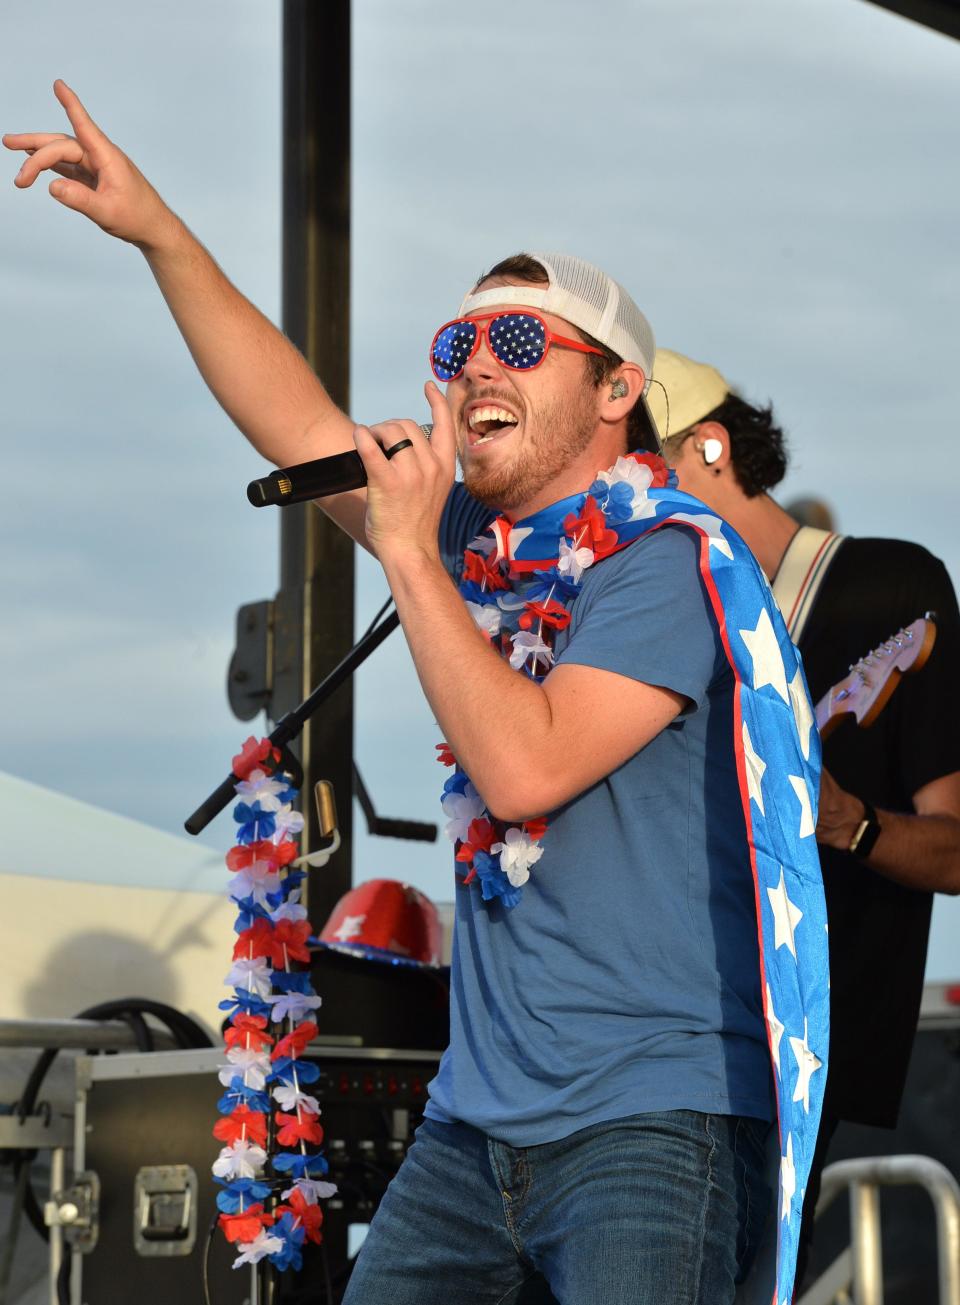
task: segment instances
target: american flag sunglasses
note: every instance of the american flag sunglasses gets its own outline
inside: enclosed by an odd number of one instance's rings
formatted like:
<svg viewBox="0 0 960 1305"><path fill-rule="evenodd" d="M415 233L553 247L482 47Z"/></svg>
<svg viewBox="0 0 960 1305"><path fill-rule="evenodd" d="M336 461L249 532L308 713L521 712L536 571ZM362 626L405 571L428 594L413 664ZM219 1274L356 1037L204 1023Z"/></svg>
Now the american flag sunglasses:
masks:
<svg viewBox="0 0 960 1305"><path fill-rule="evenodd" d="M602 355L602 350L580 341L557 335L538 314L530 312L501 312L461 318L447 323L438 330L432 342L429 358L434 375L443 383L455 379L477 351L482 340L486 339L489 349L501 364L515 370L532 370L542 363L551 345L558 345L581 352Z"/></svg>

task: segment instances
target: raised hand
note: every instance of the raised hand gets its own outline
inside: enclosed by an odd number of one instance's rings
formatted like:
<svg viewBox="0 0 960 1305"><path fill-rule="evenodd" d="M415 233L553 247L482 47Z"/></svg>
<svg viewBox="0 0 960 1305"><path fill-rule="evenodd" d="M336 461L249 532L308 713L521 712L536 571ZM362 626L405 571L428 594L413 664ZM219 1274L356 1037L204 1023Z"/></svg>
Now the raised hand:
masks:
<svg viewBox="0 0 960 1305"><path fill-rule="evenodd" d="M136 245L145 250L160 242L177 219L135 165L93 122L78 97L61 79L54 83L54 94L65 110L74 134L46 133L5 134L2 139L6 148L28 155L13 183L20 189L30 188L43 170L58 173L48 190L58 202L87 216L108 234Z"/></svg>

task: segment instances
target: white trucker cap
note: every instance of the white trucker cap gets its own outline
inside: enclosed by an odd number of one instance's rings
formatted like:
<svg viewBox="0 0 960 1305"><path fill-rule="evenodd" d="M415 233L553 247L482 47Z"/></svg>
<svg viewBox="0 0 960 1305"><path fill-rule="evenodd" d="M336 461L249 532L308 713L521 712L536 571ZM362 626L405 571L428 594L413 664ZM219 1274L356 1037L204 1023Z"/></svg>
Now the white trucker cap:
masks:
<svg viewBox="0 0 960 1305"><path fill-rule="evenodd" d="M623 360L635 363L643 370L646 394L653 370L656 347L653 331L647 319L624 288L592 264L571 255L535 253L528 255L542 266L550 284L546 289L535 286L502 286L468 294L461 304L458 316L466 316L492 306L507 304L525 305L558 315L609 348Z"/></svg>

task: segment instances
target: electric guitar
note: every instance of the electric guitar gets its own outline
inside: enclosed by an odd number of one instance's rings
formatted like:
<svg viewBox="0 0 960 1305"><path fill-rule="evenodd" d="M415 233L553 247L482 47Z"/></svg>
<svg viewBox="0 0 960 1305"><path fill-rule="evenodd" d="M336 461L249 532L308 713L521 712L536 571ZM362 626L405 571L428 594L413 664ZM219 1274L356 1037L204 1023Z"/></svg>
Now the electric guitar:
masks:
<svg viewBox="0 0 960 1305"><path fill-rule="evenodd" d="M894 692L902 675L919 671L929 658L936 638L935 613L928 613L889 638L850 667L848 675L828 690L815 706L815 718L821 737L825 739L847 715L853 715L859 727L867 727L873 724Z"/></svg>

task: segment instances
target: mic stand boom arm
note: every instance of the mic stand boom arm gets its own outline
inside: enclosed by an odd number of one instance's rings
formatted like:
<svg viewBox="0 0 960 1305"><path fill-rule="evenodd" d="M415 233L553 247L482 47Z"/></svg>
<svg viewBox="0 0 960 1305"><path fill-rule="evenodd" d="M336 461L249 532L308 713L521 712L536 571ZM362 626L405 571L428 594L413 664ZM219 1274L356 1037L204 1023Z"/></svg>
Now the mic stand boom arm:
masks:
<svg viewBox="0 0 960 1305"><path fill-rule="evenodd" d="M292 772L296 788L301 786L303 777L302 768L288 748L289 743L299 735L305 723L345 680L350 676L399 624L399 615L394 611L359 640L354 646L301 704L281 718L269 736L271 743L281 750L285 764ZM234 798L239 777L231 772L224 780L185 821L185 830L192 835L198 835Z"/></svg>

